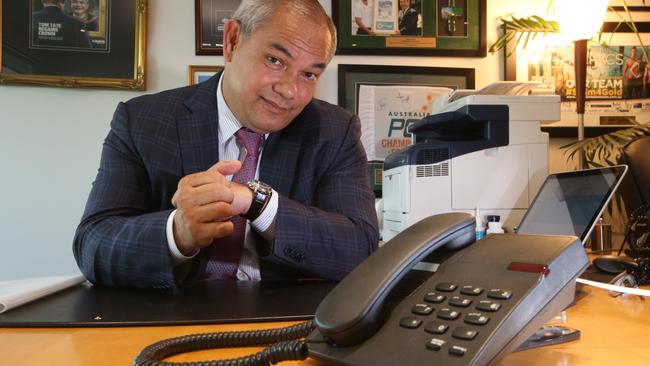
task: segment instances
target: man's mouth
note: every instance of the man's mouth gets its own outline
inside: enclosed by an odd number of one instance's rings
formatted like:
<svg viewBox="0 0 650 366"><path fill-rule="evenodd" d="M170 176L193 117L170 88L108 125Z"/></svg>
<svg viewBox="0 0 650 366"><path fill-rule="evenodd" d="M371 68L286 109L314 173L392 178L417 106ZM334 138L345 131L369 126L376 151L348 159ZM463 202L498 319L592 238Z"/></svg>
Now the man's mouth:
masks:
<svg viewBox="0 0 650 366"><path fill-rule="evenodd" d="M266 98L262 97L261 98L266 104L272 112L277 113L286 113L289 109L288 107L284 106Z"/></svg>

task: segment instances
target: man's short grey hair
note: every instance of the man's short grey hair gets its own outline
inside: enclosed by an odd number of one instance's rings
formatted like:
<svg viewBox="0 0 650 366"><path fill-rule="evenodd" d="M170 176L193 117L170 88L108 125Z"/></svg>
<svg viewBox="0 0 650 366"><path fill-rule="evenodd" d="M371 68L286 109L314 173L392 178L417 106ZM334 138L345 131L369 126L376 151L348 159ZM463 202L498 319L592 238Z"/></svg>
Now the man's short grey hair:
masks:
<svg viewBox="0 0 650 366"><path fill-rule="evenodd" d="M324 23L327 27L331 36L331 41L330 58L334 54L337 42L336 27L321 5L318 0L243 0L232 17L240 23L241 29L243 35L250 35L262 24L267 20L271 20L274 15L275 10L281 7L287 7L301 15L311 18L315 21Z"/></svg>

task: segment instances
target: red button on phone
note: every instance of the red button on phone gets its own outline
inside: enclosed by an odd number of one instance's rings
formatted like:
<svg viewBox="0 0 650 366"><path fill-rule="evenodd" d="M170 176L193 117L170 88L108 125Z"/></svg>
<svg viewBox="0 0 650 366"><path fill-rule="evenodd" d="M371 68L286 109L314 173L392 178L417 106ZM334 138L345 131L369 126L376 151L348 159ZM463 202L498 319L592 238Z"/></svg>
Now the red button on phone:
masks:
<svg viewBox="0 0 650 366"><path fill-rule="evenodd" d="M541 264L527 263L515 262L511 262L508 267L508 270L532 273L538 273L546 277L550 274L550 269L545 265Z"/></svg>

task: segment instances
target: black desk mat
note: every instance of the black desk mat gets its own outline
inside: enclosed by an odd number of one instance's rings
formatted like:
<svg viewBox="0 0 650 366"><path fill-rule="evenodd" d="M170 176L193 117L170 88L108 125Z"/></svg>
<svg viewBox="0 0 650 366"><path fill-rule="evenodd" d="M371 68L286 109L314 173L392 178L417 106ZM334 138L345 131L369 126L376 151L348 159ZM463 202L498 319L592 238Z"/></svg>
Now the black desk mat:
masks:
<svg viewBox="0 0 650 366"><path fill-rule="evenodd" d="M164 293L148 290L107 288L92 285L86 282L71 288L10 310L0 315L0 327L99 327L206 324L299 320L312 318L317 307L325 296L336 284L331 282L311 281L271 282L229 282L216 281L208 282L179 294Z"/></svg>

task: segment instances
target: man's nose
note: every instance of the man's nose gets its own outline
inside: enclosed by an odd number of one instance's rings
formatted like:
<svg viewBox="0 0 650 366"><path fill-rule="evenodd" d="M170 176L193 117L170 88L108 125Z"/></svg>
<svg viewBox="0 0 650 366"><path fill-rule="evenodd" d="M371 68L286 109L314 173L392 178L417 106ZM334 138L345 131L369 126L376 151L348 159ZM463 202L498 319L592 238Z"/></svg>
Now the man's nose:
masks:
<svg viewBox="0 0 650 366"><path fill-rule="evenodd" d="M282 96L287 99L292 99L296 97L298 93L298 83L295 76L291 75L286 75L276 82L273 87L274 91Z"/></svg>

